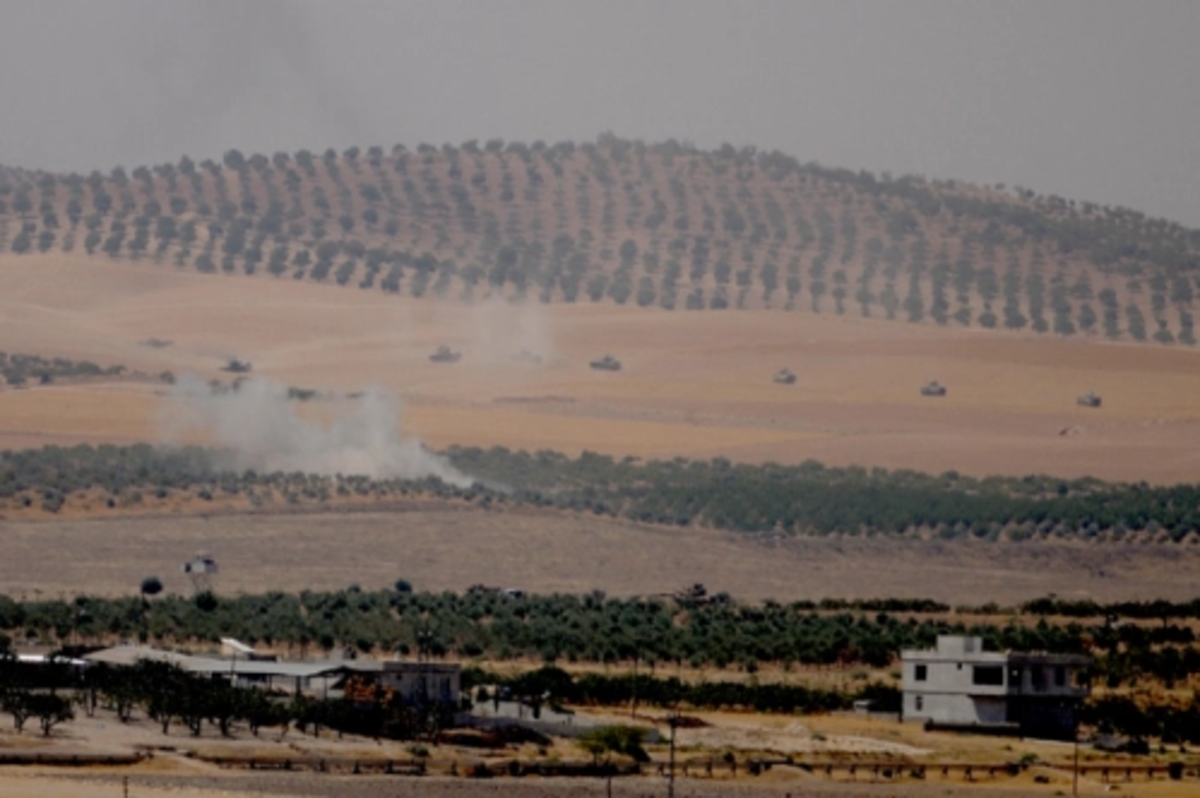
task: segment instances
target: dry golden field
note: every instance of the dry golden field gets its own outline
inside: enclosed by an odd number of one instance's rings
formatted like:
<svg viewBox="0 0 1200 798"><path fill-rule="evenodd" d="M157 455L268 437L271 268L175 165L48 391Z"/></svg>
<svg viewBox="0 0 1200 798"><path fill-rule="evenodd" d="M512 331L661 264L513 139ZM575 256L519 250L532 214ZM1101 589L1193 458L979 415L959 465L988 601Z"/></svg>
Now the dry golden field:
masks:
<svg viewBox="0 0 1200 798"><path fill-rule="evenodd" d="M418 590L463 590L476 583L522 588L533 592L582 592L598 589L620 596L666 593L698 581L743 600L884 597L931 598L953 604L1016 603L1054 592L1063 597L1106 601L1159 598L1186 600L1193 597L1200 550L1192 546L1076 543L889 540L868 538L759 540L743 535L706 530L649 527L621 521L530 510L489 510L445 506L383 512L222 514L43 521L0 521L0 592L31 598L85 593L132 594L145 576L158 575L170 592L191 590L179 566L201 549L213 554L223 567L214 584L219 593L340 589L355 583L365 588L389 587L399 578L409 579Z"/></svg>
<svg viewBox="0 0 1200 798"><path fill-rule="evenodd" d="M619 306L415 300L293 281L205 275L149 264L56 254L0 257L0 350L119 364L152 373L166 369L228 379L218 368L232 355L253 360L255 373L297 387L351 391L373 384L403 399L403 429L436 449L452 444L599 451L648 457L727 457L740 461L822 462L978 474L1039 472L1164 483L1200 479L1200 376L1196 353L1180 348L1102 344L804 314L646 310ZM0 389L0 449L55 443L156 440L162 433L163 387L135 382ZM441 342L464 351L458 364L433 365L426 356ZM586 361L609 351L624 362L619 373L590 371ZM922 399L917 387L935 377L950 388L945 399ZM1076 407L1074 396L1090 388L1105 397L1099 411ZM523 347L545 357L543 366L516 364L510 358ZM774 385L770 375L786 366L799 376L794 386ZM174 343L158 350L138 343L151 337Z"/></svg>

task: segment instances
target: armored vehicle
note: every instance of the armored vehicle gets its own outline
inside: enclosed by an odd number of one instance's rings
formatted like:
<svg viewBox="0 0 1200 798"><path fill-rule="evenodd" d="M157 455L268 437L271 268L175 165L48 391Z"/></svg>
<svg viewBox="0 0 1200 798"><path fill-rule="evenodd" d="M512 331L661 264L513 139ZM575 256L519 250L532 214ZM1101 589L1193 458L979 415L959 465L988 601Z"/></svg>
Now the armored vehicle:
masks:
<svg viewBox="0 0 1200 798"><path fill-rule="evenodd" d="M936 380L934 380L921 387L920 391L922 396L933 397L941 397L947 395L947 389Z"/></svg>
<svg viewBox="0 0 1200 798"><path fill-rule="evenodd" d="M1077 397L1077 404L1084 407L1097 408L1101 407L1102 401L1101 397L1092 391L1088 391L1088 392Z"/></svg>
<svg viewBox="0 0 1200 798"><path fill-rule="evenodd" d="M773 378L776 383L789 385L795 383L797 377L789 369L783 368L776 372Z"/></svg>
<svg viewBox="0 0 1200 798"><path fill-rule="evenodd" d="M448 346L443 345L438 347L436 351L428 357L432 362L439 363L451 363L459 361L461 357L461 353L450 349Z"/></svg>
<svg viewBox="0 0 1200 798"><path fill-rule="evenodd" d="M235 357L229 360L223 370L233 373L247 373L252 370L252 366L249 361L245 361Z"/></svg>
<svg viewBox="0 0 1200 798"><path fill-rule="evenodd" d="M597 370L618 371L622 368L620 361L607 353L601 358L590 362L590 367Z"/></svg>
<svg viewBox="0 0 1200 798"><path fill-rule="evenodd" d="M677 602L684 605L702 606L712 604L727 604L730 599L727 593L710 594L704 584L696 583L690 586L676 591L672 594L672 598Z"/></svg>

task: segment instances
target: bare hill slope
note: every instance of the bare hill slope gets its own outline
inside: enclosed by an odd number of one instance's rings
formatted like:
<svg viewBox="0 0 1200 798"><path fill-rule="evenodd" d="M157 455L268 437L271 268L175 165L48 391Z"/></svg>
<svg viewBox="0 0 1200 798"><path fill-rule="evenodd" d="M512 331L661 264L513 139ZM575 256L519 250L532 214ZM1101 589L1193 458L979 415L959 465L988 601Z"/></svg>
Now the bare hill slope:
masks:
<svg viewBox="0 0 1200 798"><path fill-rule="evenodd" d="M822 315L766 312L672 313L606 303L581 305L421 299L330 289L306 281L257 279L89 259L81 253L50 253L3 260L6 291L0 298L0 340L6 350L119 365L148 374L191 372L227 382L235 376L220 370L230 356L249 359L256 374L304 389L355 391L376 384L403 398L403 428L435 448L455 444L670 458L676 456L795 463L811 457L833 465L855 464L981 475L1043 473L1160 482L1195 481L1200 475L1200 413L1191 399L1200 391L1195 351L1182 347L1139 347ZM116 380L13 388L0 385L0 449L55 443L162 440L166 385ZM620 373L595 371L586 364L608 350L623 362ZM463 353L459 363L433 364L428 356L442 343ZM917 388L931 378L949 386L945 398L923 398ZM1080 407L1074 398L1090 388L1105 399L1100 409ZM797 374L795 385L775 384L771 375L785 366ZM523 347L543 358L539 365L513 359ZM319 402L297 408L319 413Z"/></svg>

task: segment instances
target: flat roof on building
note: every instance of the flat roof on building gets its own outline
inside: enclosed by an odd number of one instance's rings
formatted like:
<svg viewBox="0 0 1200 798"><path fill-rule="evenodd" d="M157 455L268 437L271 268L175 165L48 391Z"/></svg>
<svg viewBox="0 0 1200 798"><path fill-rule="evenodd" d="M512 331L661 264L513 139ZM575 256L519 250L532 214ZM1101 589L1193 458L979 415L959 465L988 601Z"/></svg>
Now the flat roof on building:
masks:
<svg viewBox="0 0 1200 798"><path fill-rule="evenodd" d="M241 676L277 676L283 678L310 678L346 672L380 673L386 671L406 671L430 673L443 673L461 670L459 663L400 661L384 661L372 659L299 661L272 661L184 654L140 645L127 645L105 649L88 654L83 658L90 663L103 663L116 666L131 666L142 660L172 663L189 672L208 675L227 674Z"/></svg>

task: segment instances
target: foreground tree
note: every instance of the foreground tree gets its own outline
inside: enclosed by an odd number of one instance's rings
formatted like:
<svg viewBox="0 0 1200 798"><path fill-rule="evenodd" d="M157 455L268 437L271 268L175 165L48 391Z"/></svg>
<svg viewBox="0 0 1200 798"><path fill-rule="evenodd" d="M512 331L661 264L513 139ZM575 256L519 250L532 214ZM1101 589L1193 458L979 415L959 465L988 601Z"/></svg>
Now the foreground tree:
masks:
<svg viewBox="0 0 1200 798"><path fill-rule="evenodd" d="M66 698L57 694L39 693L32 693L25 697L26 705L31 715L38 717L43 737L49 737L54 727L73 719L74 715L70 701Z"/></svg>
<svg viewBox="0 0 1200 798"><path fill-rule="evenodd" d="M154 575L146 578L141 582L140 589L140 593L144 602L148 597L152 597L160 594L163 590L163 586L160 579Z"/></svg>

